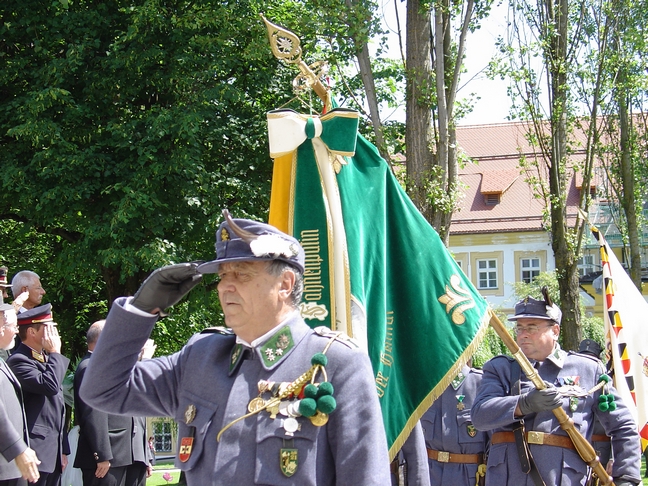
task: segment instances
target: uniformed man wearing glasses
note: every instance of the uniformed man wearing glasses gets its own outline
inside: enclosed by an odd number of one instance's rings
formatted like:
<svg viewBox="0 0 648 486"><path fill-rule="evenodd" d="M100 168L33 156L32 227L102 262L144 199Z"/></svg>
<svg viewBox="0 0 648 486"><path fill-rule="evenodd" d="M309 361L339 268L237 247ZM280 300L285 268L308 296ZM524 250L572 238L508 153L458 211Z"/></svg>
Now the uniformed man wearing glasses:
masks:
<svg viewBox="0 0 648 486"><path fill-rule="evenodd" d="M562 407L574 422L575 426L586 439L591 439L595 418L599 419L611 441L616 455L612 475L617 486L640 485L640 446L637 428L631 414L612 386L599 360L581 354L563 351L558 343L562 313L543 288L544 301L527 297L515 305L515 315L508 318L515 323L516 342L548 386L538 391L526 377L515 360L506 356L495 357L484 365L482 382L472 408L472 422L479 430L492 430L491 443L487 461L486 486L584 485L588 475L588 467L579 455L567 434L561 429L552 409Z"/></svg>

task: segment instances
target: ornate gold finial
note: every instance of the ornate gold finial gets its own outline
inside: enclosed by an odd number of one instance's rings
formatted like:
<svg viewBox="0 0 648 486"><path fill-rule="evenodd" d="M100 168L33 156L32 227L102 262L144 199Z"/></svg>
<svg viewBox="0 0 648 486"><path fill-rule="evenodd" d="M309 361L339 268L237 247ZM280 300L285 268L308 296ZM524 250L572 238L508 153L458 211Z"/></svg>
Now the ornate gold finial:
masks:
<svg viewBox="0 0 648 486"><path fill-rule="evenodd" d="M310 66L305 63L301 58L302 52L299 38L293 33L277 25L270 22L262 15L260 15L266 25L273 54L279 59L291 64L297 64L301 74L294 79L293 86L296 91L312 88L323 102L326 108L330 108L330 100L329 91L321 81L321 77L327 73L327 69L322 61L314 63Z"/></svg>

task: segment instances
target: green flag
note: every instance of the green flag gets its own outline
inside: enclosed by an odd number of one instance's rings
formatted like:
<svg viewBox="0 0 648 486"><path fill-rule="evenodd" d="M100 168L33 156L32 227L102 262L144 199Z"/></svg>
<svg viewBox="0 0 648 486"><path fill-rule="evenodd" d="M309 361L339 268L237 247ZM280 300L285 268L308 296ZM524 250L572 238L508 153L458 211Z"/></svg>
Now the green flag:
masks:
<svg viewBox="0 0 648 486"><path fill-rule="evenodd" d="M281 226L301 240L306 250L307 267L305 279L317 277L331 287L327 295L315 300L304 299L302 314L312 326L325 324L350 334L366 347L373 366L391 457L395 456L418 419L445 389L461 367L475 351L488 326L487 304L458 266L434 230L415 207L373 145L357 133L357 114L353 131L355 150L348 146L351 111L336 109L321 117L282 111L268 115L271 155L275 157L290 153L290 185L290 193L281 199L287 202L284 215L272 204L270 223ZM307 317L313 309L319 309L318 315L327 314L325 320ZM337 114L345 118L344 122L329 123ZM291 153L287 140L294 137L296 145ZM292 129L287 129L287 118L296 122ZM273 124L278 117L284 118L283 123ZM281 139L281 151L274 142Z"/></svg>

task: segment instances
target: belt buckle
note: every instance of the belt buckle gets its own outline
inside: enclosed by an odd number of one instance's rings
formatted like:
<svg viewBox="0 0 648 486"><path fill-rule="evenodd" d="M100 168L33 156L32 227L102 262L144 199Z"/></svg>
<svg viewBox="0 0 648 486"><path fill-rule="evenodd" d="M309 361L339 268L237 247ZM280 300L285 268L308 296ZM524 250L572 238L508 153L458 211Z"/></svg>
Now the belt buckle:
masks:
<svg viewBox="0 0 648 486"><path fill-rule="evenodd" d="M544 444L544 437L545 433L536 431L529 431L528 434L528 443L531 444L540 445Z"/></svg>
<svg viewBox="0 0 648 486"><path fill-rule="evenodd" d="M444 463L448 463L450 459L450 453L445 451L439 451L438 454L437 461L440 462Z"/></svg>

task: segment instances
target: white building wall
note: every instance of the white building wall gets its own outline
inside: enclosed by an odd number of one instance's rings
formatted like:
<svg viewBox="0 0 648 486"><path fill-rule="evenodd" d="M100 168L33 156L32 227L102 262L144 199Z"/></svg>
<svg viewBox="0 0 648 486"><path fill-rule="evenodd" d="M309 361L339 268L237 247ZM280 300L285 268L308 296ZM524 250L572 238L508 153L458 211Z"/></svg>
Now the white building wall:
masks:
<svg viewBox="0 0 648 486"><path fill-rule="evenodd" d="M475 256L492 252L501 252L502 260L501 264L502 276L498 275L498 286L504 287L494 291L480 291L493 308L508 310L512 309L516 301L513 284L522 280L520 275L516 275L520 271L516 267L516 255L525 254L533 255L541 253L545 255L541 271L553 271L555 267L555 259L547 233L505 233L497 235L488 235L490 240L487 245L480 241L475 244L467 244L471 238L457 237L454 241L450 241L450 250L454 255L468 256L461 262L468 265L462 267L470 279L477 285L477 269L473 268Z"/></svg>

